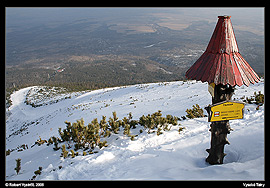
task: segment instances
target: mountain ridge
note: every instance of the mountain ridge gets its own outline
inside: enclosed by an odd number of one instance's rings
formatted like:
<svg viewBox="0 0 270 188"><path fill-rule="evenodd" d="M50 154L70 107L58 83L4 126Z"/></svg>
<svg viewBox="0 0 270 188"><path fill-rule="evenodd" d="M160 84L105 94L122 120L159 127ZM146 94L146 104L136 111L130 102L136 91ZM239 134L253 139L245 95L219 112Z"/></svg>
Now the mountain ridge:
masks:
<svg viewBox="0 0 270 188"><path fill-rule="evenodd" d="M34 88L33 93L41 93L43 97L48 94L44 87L37 86L21 89L11 95L12 104L7 110L10 114L6 121L6 150L16 149L6 157L6 180L29 180L40 165L43 169L40 175L36 176L36 180L126 180L130 179L153 180L220 180L228 179L243 180L264 180L264 104L257 109L255 104L246 104L244 112L244 120L230 120L231 127L235 130L227 137L232 144L225 147L226 156L223 165L211 166L204 162L208 153L204 149L209 148L210 140L209 124L206 117L177 121L180 126L186 128L179 134L178 130L179 126L171 126L171 131L165 131L157 137L156 133L147 134L147 131L139 132L144 128L139 125L134 129L130 129L132 135L137 135L133 141L127 136L123 134L123 127L118 134L112 134L109 138L105 138L108 143L108 147L96 149L97 153L83 156L82 150L78 150L79 156L73 158L69 157L65 159L61 157L61 149L55 152L52 145L33 146L39 138L48 140L51 136L59 137L58 128L65 128L65 120L72 123L83 118L86 125L96 118L101 119L103 115L110 117L115 110L119 119L126 118L131 111L134 120L138 120L143 115L151 114L160 109L163 115L169 114L179 117L186 115L185 110L195 104L199 104L202 108L211 103L211 97L207 90L208 84L194 81L178 81L174 82L166 82L141 84L102 89L90 91L65 94L61 97L72 96L56 103L50 103L50 96L44 104L35 108L25 103L27 93ZM255 91L264 91L264 83L262 79L258 84L247 86L237 87L234 96L235 100L252 96ZM21 172L16 176L14 168L16 158L21 158ZM34 104L41 104L40 100L31 95ZM51 95L51 101L58 99L57 95ZM64 143L59 143L60 148ZM59 91L59 96L63 95Z"/></svg>

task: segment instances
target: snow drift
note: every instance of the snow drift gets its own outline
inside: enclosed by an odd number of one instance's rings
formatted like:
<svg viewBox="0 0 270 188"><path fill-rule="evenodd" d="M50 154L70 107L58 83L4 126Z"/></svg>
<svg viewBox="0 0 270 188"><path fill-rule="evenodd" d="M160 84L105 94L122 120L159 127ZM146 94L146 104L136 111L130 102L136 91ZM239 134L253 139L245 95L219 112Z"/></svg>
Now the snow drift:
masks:
<svg viewBox="0 0 270 188"><path fill-rule="evenodd" d="M99 149L94 154L83 156L82 150L78 150L79 155L74 158L69 157L65 159L61 156L61 149L55 152L52 147L45 144L38 146L33 144L40 138L48 139L52 136L58 136L58 127L65 128L65 121L74 122L82 117L87 125L95 118L101 119L102 115L111 117L114 110L119 118L127 117L130 111L136 121L141 116L161 110L163 115L169 114L179 117L186 115L185 110L195 104L199 104L202 108L211 103L211 97L207 90L209 84L193 81L178 81L174 82L143 84L103 89L89 92L79 92L65 95L61 94L61 99L56 103L50 103L47 98L45 104L35 108L25 103L27 93L32 87L21 89L11 95L12 105L7 109L9 113L6 122L6 150L14 150L6 158L6 180L30 180L37 169L42 166L42 173L34 179L39 180L264 180L264 105L257 110L255 104L246 104L244 111L244 119L230 121L231 126L234 130L228 136L231 145L225 145L225 156L223 165L210 165L204 161L207 156L205 149L209 148L210 142L209 122L206 121L208 117L182 120L177 122L186 128L179 135L178 126L172 126L171 131L165 131L162 135L149 134L145 131L140 133L141 126L131 130L131 134L139 134L133 141L121 131L117 134L113 134L107 139L108 147ZM252 96L254 92L260 91L264 94L264 83L262 79L258 84L238 87L233 96L236 100ZM17 158L21 158L21 169L18 176L14 170ZM56 101L57 96L52 96L50 101ZM23 144L28 146L22 149Z"/></svg>

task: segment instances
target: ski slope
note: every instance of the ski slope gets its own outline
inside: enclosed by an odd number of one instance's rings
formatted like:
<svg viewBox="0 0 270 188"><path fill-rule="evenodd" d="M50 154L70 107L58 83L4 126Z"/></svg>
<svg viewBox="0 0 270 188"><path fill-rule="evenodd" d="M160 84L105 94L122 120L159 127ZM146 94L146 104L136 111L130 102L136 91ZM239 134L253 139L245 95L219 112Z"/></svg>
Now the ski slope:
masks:
<svg viewBox="0 0 270 188"><path fill-rule="evenodd" d="M225 152L224 165L210 165L204 161L208 154L205 149L210 148L210 125L206 117L178 121L181 127L186 127L179 135L179 126L172 126L171 130L158 136L154 133L147 135L147 131L139 132L143 127L138 124L136 129L131 129L131 134L139 134L133 141L123 133L123 128L116 134L112 134L107 140L108 146L101 149L95 149L98 153L82 156L82 150L78 150L79 156L73 158L69 157L65 159L60 157L62 150L53 151L53 145L48 146L44 144L40 146L32 146L40 137L47 140L52 136L58 136L58 127L65 128L65 121L74 122L79 119L83 118L86 125L95 118L101 119L102 115L112 118L112 112L116 111L118 119L126 118L129 112L133 114L133 119L137 120L143 115L151 114L161 109L163 116L169 114L179 117L186 115L185 110L198 103L201 109L211 103L211 97L208 91L208 84L194 81L178 81L174 82L154 83L101 89L93 91L66 94L71 97L52 104L48 103L36 108L24 103L28 91L36 86L25 88L15 92L11 96L12 105L8 108L9 115L6 120L6 150L16 149L6 157L6 180L27 180L31 179L38 167L42 166L42 173L35 178L35 180L264 180L264 105L257 110L255 104L245 104L244 119L230 121L230 125L234 130L228 136L231 145L225 145ZM236 100L254 95L254 91L261 91L264 95L264 83L262 79L258 84L238 87L233 96ZM17 176L14 169L18 158L21 158L21 170ZM28 149L19 151L21 144L27 144ZM55 95L51 100L55 100Z"/></svg>

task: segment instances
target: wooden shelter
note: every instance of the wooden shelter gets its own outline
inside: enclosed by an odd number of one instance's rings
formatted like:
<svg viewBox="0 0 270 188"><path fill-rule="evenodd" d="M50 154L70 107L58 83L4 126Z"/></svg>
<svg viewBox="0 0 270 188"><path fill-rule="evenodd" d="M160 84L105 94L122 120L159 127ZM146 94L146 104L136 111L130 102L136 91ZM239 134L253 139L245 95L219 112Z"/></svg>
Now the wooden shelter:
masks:
<svg viewBox="0 0 270 188"><path fill-rule="evenodd" d="M204 82L207 81L209 84L209 91L212 96L212 104L220 104L224 101L230 101L234 91L234 85L242 86L243 84L247 86L251 83L253 84L260 81L260 78L245 60L239 52L238 46L236 40L230 18L232 16L218 16L218 21L212 36L205 52L201 56L189 69L186 73L186 78L193 79ZM211 139L211 148L205 150L210 154L205 160L210 164L223 164L223 159L226 154L224 152L224 148L225 144L229 144L227 137L231 130L229 120L222 120L220 121L214 121L210 123ZM209 114L209 116L211 115L210 106L205 108ZM215 112L217 116L221 115L219 111ZM233 108L228 110L233 112Z"/></svg>
<svg viewBox="0 0 270 188"><path fill-rule="evenodd" d="M250 83L254 84L255 82L259 82L260 78L245 60L239 52L231 21L231 16L218 16L218 21L210 41L206 50L196 62L190 68L186 73L186 77L190 79L199 80L203 82L207 81L209 83L221 84L225 85L228 84L232 86L232 87L236 85L240 86L244 85L249 86Z"/></svg>

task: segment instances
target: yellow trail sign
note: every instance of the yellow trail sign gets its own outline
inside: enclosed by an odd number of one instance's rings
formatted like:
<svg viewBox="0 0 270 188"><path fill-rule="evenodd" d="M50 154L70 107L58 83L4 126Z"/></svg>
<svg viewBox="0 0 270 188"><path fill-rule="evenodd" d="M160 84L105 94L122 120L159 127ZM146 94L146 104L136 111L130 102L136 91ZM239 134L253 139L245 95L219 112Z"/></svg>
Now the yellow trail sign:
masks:
<svg viewBox="0 0 270 188"><path fill-rule="evenodd" d="M218 103L209 106L210 108L208 120L209 122L218 121L228 120L239 119L243 119L243 111L245 103L236 101L224 101L219 103Z"/></svg>

